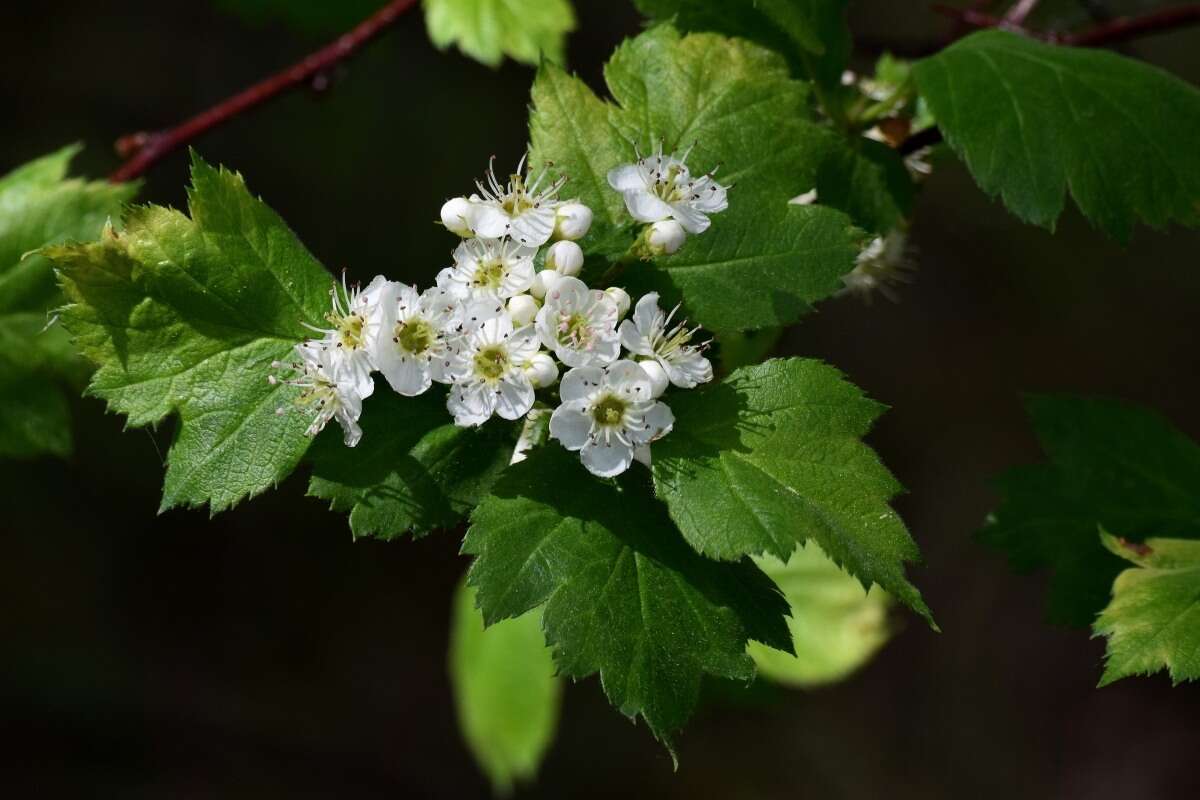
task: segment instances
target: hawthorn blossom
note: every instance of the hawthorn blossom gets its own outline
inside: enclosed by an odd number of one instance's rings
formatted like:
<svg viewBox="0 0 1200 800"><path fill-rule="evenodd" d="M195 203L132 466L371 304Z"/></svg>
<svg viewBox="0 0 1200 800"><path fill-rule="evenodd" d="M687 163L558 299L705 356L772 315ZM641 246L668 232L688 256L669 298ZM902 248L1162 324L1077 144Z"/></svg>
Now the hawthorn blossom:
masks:
<svg viewBox="0 0 1200 800"><path fill-rule="evenodd" d="M671 383L682 388L692 388L713 378L712 364L702 355L705 345L690 345L691 341L698 328L688 329L685 321L670 329L671 321L680 306L675 307L669 314L664 314L658 304L659 294L652 292L643 296L636 305L632 319L621 322L620 333L622 344L632 354L655 360L663 369Z"/></svg>
<svg viewBox="0 0 1200 800"><path fill-rule="evenodd" d="M531 169L526 169L526 157L523 156L515 171L504 185L497 180L494 170L494 156L482 181L475 182L480 194L469 197L471 208L467 221L476 236L496 239L508 237L523 245L539 247L549 241L555 229L558 208L564 203L557 200L557 194L567 180L564 176L554 180L548 180L548 165L535 177Z"/></svg>
<svg viewBox="0 0 1200 800"><path fill-rule="evenodd" d="M897 287L902 284L911 283L916 266L909 251L906 233L900 229L895 229L881 237L876 237L860 252L853 270L842 278L845 287L839 294L848 293L857 294L869 303L876 290L892 302L898 302Z"/></svg>
<svg viewBox="0 0 1200 800"><path fill-rule="evenodd" d="M524 246L510 240L473 238L462 241L453 253L455 265L439 274L439 284L463 300L485 296L505 299L529 290L535 275L533 260L538 248Z"/></svg>
<svg viewBox="0 0 1200 800"><path fill-rule="evenodd" d="M332 308L324 317L332 327L327 329L301 323L322 337L310 342L313 347L330 351L329 365L338 381L345 379L351 382L360 398L365 399L373 393L374 383L370 373L375 368L370 346L376 335L380 324L380 298L388 283L382 275L375 277L365 290L358 286L347 287L344 273L340 288L335 284L330 292Z"/></svg>
<svg viewBox="0 0 1200 800"><path fill-rule="evenodd" d="M432 382L449 383L451 379L448 370L462 323L463 309L461 303L446 289L433 287L420 294L415 287L393 282L381 296L381 321L373 346L373 360L395 392L405 396L417 396L430 388Z"/></svg>
<svg viewBox="0 0 1200 800"><path fill-rule="evenodd" d="M551 414L550 435L571 451L580 451L582 463L591 472L600 477L613 477L622 473L631 465L636 451L668 433L673 425L674 417L667 405L652 398L649 378L638 363L621 359L606 367L577 367L567 372L560 385L561 405Z"/></svg>
<svg viewBox="0 0 1200 800"><path fill-rule="evenodd" d="M619 316L616 302L602 290L591 290L579 279L571 277L560 277L547 292L544 304L537 314L535 324L538 335L545 346L553 351L559 360L570 367L597 366L611 363L619 356L620 342L616 327Z"/></svg>
<svg viewBox="0 0 1200 800"><path fill-rule="evenodd" d="M305 434L311 437L319 433L331 419L336 419L343 429L345 446L354 447L361 440L362 432L357 422L362 410L362 398L353 382L345 377L339 378L336 373L334 359L335 350L310 343L295 346L298 361L288 363L274 361L271 366L275 369L290 369L297 375L282 380L273 375L267 378L273 386L280 383L302 389L294 402L296 408L314 414ZM287 410L282 407L275 412L282 415Z"/></svg>
<svg viewBox="0 0 1200 800"><path fill-rule="evenodd" d="M707 230L711 222L707 215L725 210L728 206L727 188L714 181L715 169L694 179L685 163L691 148L680 156L663 155L661 142L657 154L642 158L639 152L637 163L619 166L608 172L607 179L612 188L622 193L628 211L638 222L653 223L674 218L688 233L699 234Z"/></svg>
<svg viewBox="0 0 1200 800"><path fill-rule="evenodd" d="M537 333L531 324L514 330L511 319L501 306L475 304L464 311L464 335L447 369L454 382L447 399L447 407L460 427L478 426L495 414L507 420L518 420L533 406L534 388L526 368L539 349Z"/></svg>

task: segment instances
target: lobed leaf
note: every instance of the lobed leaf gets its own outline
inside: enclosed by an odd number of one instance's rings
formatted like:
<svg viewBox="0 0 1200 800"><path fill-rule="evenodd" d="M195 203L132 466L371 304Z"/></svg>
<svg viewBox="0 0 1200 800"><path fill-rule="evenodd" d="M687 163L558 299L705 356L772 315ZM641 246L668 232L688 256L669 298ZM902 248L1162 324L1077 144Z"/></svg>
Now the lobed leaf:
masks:
<svg viewBox="0 0 1200 800"><path fill-rule="evenodd" d="M462 551L477 557L467 578L478 593L478 602L488 625L544 605L542 625L561 673L578 679L599 671L606 696L627 716L641 715L657 738L673 749L672 736L693 712L703 674L747 681L754 677L753 663L745 651L748 638L790 652L791 648L784 617L787 605L771 581L747 559L732 563L716 563L694 553L679 536L642 475L626 473L620 481L600 482L586 475L576 456L556 447L542 447L506 472L474 511Z"/></svg>
<svg viewBox="0 0 1200 800"><path fill-rule="evenodd" d="M887 503L902 488L861 439L882 409L832 368L812 360L786 359L738 369L720 383L670 398L676 420L673 432L653 447L654 486L686 540L701 554L722 560L767 553L786 561L799 543L812 539L840 566L858 578L866 588L877 583L933 624L931 612L905 575L904 563L918 559L918 549L900 518Z"/></svg>
<svg viewBox="0 0 1200 800"><path fill-rule="evenodd" d="M189 201L191 216L154 205L130 211L122 233L107 227L99 243L54 246L43 251L58 266L68 302L61 319L81 352L98 365L88 390L136 426L155 424L174 412L180 418L168 456L162 507L209 505L214 514L279 482L295 467L310 443L301 414L276 414L277 408L289 406L296 389L267 383L273 359L290 359L294 345L309 333L301 323L318 324L329 302L330 277L274 212L249 194L239 174L211 167L195 157Z"/></svg>
<svg viewBox="0 0 1200 800"><path fill-rule="evenodd" d="M1200 125L1200 90L1155 67L1105 51L1047 45L1007 32L992 30L975 33L914 66L915 78L950 146L963 158L978 184L990 195L1000 195L1007 207L1022 220L1052 229L1063 208L1067 189L1090 222L1122 241L1128 240L1137 219L1156 228L1175 222L1190 226L1200 225L1200 155L1192 134Z"/></svg>

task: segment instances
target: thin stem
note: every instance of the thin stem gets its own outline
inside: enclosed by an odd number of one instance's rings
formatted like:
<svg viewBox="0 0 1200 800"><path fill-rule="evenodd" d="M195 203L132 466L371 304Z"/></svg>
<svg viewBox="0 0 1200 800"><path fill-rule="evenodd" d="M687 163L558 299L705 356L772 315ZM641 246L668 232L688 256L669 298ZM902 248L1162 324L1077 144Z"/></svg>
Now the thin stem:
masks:
<svg viewBox="0 0 1200 800"><path fill-rule="evenodd" d="M404 13L417 5L417 0L392 0L355 27L334 41L287 68L236 94L174 127L154 132L141 132L121 137L116 144L117 153L126 160L109 178L112 183L119 183L135 179L168 154L182 147L208 131L292 89L308 84L353 55L366 44L395 23Z"/></svg>
<svg viewBox="0 0 1200 800"><path fill-rule="evenodd" d="M1019 0L1015 4L1006 14L1004 18L1007 23L1019 26L1023 24L1028 17L1036 8L1041 0Z"/></svg>
<svg viewBox="0 0 1200 800"><path fill-rule="evenodd" d="M1091 47L1105 46L1124 42L1146 35L1174 30L1192 25L1200 24L1200 4L1190 4L1161 10L1144 16L1131 18L1125 17L1102 23L1088 30L1073 34L1061 34L1055 39L1058 43L1072 46Z"/></svg>

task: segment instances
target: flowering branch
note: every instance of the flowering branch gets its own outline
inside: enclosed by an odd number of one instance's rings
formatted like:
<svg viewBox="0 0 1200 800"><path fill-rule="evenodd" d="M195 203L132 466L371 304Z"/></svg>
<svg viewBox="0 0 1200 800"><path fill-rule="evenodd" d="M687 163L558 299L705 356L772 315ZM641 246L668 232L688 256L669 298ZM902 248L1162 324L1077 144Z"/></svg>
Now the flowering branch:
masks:
<svg viewBox="0 0 1200 800"><path fill-rule="evenodd" d="M417 5L417 0L392 0L348 32L329 44L280 72L261 81L174 127L154 132L139 132L121 137L115 144L118 155L126 161L108 177L113 184L128 181L140 176L161 159L215 127L290 90L310 83L353 55L363 46L395 23L403 13Z"/></svg>

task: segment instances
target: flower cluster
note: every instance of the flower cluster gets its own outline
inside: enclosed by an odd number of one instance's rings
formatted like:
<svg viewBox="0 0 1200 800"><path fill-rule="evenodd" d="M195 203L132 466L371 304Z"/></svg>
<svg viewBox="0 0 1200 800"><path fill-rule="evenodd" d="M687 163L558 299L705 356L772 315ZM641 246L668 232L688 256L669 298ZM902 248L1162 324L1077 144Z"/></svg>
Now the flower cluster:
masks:
<svg viewBox="0 0 1200 800"><path fill-rule="evenodd" d="M269 378L299 388L294 405L312 415L308 435L315 435L333 418L343 427L345 445L355 446L363 435L358 423L364 399L374 392L376 371L398 395L424 394L436 383L447 385L446 407L457 426L479 426L494 416L525 422L514 460L549 436L579 454L584 465L595 475L612 478L628 469L634 459L649 463L649 444L672 430L674 416L661 398L668 387L691 388L712 379L712 367L693 328L661 310L657 293L643 295L627 320L631 299L622 288L594 289L580 280L585 255L577 241L587 234L594 216L586 204L558 198L566 180L527 170L524 160L503 184L490 165L477 193L448 200L441 209L442 225L461 237L451 265L437 274L434 286L424 290L378 276L365 288L334 285L326 327L311 326L315 336L296 346L296 361L271 365L288 376ZM631 216L650 225L642 239L658 253L675 252L689 233L702 233L710 224L708 216L727 207L726 190L709 174L692 178L682 157L661 154L612 170L608 182L623 195ZM548 407L535 404L538 389L559 402L546 422ZM543 270L534 267L544 247Z"/></svg>

